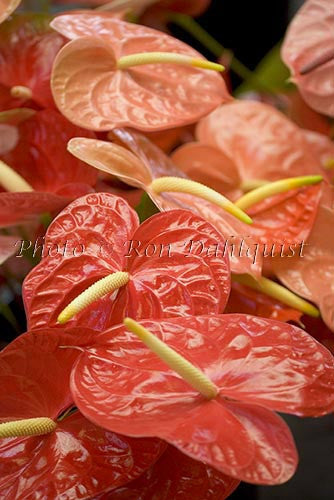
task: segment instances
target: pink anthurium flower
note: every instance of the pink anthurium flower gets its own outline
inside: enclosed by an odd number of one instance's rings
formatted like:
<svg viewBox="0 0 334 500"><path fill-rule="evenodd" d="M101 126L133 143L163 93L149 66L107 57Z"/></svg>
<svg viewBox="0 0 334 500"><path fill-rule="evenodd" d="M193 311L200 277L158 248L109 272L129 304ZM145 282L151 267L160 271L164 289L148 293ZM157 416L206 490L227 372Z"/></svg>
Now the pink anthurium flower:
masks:
<svg viewBox="0 0 334 500"><path fill-rule="evenodd" d="M19 5L21 0L1 0L0 3L0 23L7 19L18 6Z"/></svg>
<svg viewBox="0 0 334 500"><path fill-rule="evenodd" d="M237 248L242 238L252 251L250 255L238 251L234 252L227 250L231 260L231 267L234 272L248 273L259 276L261 269L262 260L260 255L254 258L253 252L255 241L248 237L250 225L238 220L228 210L235 213L234 206L224 209L203 197L201 189L197 189L196 194L183 186L183 180L188 178L183 172L179 170L167 156L144 136L138 133L122 129L115 129L109 137L117 143L79 138L72 139L67 147L72 154L98 169L117 177L126 183L146 191L158 208L163 211L181 207L199 215L215 226L220 233L228 240L232 237L228 244ZM170 178L170 176L179 178L178 187L171 192L165 182L158 190L152 182L162 179ZM240 216L239 212L235 216ZM245 214L241 214L243 219Z"/></svg>
<svg viewBox="0 0 334 500"><path fill-rule="evenodd" d="M165 443L155 439L135 439L122 436L96 426L89 421L79 411L67 412L74 405L69 390L69 376L73 363L80 353L80 345L92 341L94 332L84 328L56 332L48 329L22 335L0 353L0 483L1 495L10 500L21 498L71 498L90 499L103 492L107 492L136 478L155 462L165 448ZM67 345L74 342L79 349L60 349L59 345Z"/></svg>
<svg viewBox="0 0 334 500"><path fill-rule="evenodd" d="M69 122L55 110L50 109L37 112L15 125L11 124L6 126L10 128L14 140L10 146L0 154L1 167L0 172L0 185L5 191L0 192L0 205L1 209L0 226L9 226L30 218L47 211L56 212L63 208L74 198L90 191L97 180L96 172L82 162L75 159L66 151L66 145L69 139L79 133L84 133L90 137L94 137L94 134L80 129ZM0 123L0 127L5 125Z"/></svg>
<svg viewBox="0 0 334 500"><path fill-rule="evenodd" d="M197 127L197 139L202 144L215 147L234 161L238 173L242 182L262 179L272 181L288 177L322 173L320 160L308 146L308 142L304 135L309 133L301 129L276 109L264 103L253 101L235 101L217 109L209 115L201 120ZM293 137L294 141L287 141L287 137ZM227 122L229 126L223 126Z"/></svg>
<svg viewBox="0 0 334 500"><path fill-rule="evenodd" d="M311 233L306 242L305 250L303 258L294 257L290 259L274 259L273 264L274 271L282 282L292 290L302 296L315 302L319 307L324 321L330 329L334 331L334 244L332 236L331 238L334 221L333 192L332 188L327 187L320 206L318 210L315 222Z"/></svg>
<svg viewBox="0 0 334 500"><path fill-rule="evenodd" d="M331 83L334 77L334 40L333 35L334 25L332 0L307 0L302 6L293 19L286 34L282 49L282 58L292 72L292 79L297 85L305 101L313 108L319 112L334 117L334 92Z"/></svg>
<svg viewBox="0 0 334 500"><path fill-rule="evenodd" d="M213 71L207 71L200 68L205 67L221 70L221 66L209 63L202 56L187 45L163 33L141 26L124 22L114 18L113 14L107 13L86 12L59 16L52 21L51 26L63 35L71 40L58 54L54 64L51 83L54 98L59 109L68 119L77 125L97 131L104 131L123 126L129 126L145 131L166 129L194 122L220 104L231 99L220 76Z"/></svg>
<svg viewBox="0 0 334 500"><path fill-rule="evenodd" d="M214 251L217 244L223 249L225 240L213 226L198 216L184 210L176 210L154 215L140 225L137 215L124 199L107 193L95 193L78 199L63 210L49 227L44 240L45 255L40 264L33 269L24 281L23 292L29 328L34 329L47 325L56 327L57 321L67 322L71 325L85 325L101 331L121 321L126 313L138 318L152 318L215 313L223 311L230 291L230 275L228 257ZM102 278L108 280L107 288L97 289L94 301L84 302L84 308L69 305L72 300Z"/></svg>
<svg viewBox="0 0 334 500"><path fill-rule="evenodd" d="M174 447L168 446L162 457L136 480L112 491L112 498L108 494L100 496L94 500L127 500L131 499L150 500L161 497L162 492L168 500L177 500L181 498L196 500L225 500L235 489L239 485L239 481L234 478L230 477L203 463L192 459L178 450Z"/></svg>
<svg viewBox="0 0 334 500"><path fill-rule="evenodd" d="M273 411L279 411L305 416L318 416L333 411L334 399L334 361L330 352L299 328L284 323L245 315L226 315L187 317L137 323L129 319L124 321L130 333L121 325L95 336L93 347L86 347L75 363L71 377L71 389L76 405L89 420L107 429L135 437L157 436L165 440L193 459L199 460L224 473L248 482L264 484L279 484L289 479L294 473L297 463L297 453L287 425Z"/></svg>
<svg viewBox="0 0 334 500"><path fill-rule="evenodd" d="M275 245L278 249L280 245L297 244L306 239L314 222L315 216L321 193L318 185L299 191L294 190L273 196L248 208L247 213L252 216L253 224L249 227L248 232L258 244L269 246ZM193 180L205 183L233 200L238 200L243 193L242 188L250 190L257 187L257 181L250 178L251 168L246 169L248 177L244 182L234 159L215 147L198 142L188 143L174 151L172 158L176 165ZM241 224L237 221L233 234L237 234ZM239 151L235 153L237 158L241 148L239 145ZM258 182L265 184L264 178Z"/></svg>
<svg viewBox="0 0 334 500"><path fill-rule="evenodd" d="M49 25L51 17L43 14L25 14L14 15L1 27L0 36L0 57L2 69L0 76L0 102L1 110L25 105L36 107L55 107L51 92L50 83L50 76L53 61L57 53L66 41L60 34L52 30Z"/></svg>

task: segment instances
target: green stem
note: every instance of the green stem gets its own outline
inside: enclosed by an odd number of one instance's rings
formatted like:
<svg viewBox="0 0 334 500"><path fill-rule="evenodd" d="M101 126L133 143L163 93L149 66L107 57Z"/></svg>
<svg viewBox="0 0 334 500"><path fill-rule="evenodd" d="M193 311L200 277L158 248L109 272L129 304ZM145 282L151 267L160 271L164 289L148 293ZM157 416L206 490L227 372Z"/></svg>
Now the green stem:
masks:
<svg viewBox="0 0 334 500"><path fill-rule="evenodd" d="M242 62L235 58L233 52L227 49L214 38L196 21L191 17L183 14L175 13L170 13L169 18L170 21L179 26L187 32L203 45L208 50L219 59L225 52L231 57L230 68L237 75L244 80L248 80L259 90L271 93L275 91L260 80Z"/></svg>

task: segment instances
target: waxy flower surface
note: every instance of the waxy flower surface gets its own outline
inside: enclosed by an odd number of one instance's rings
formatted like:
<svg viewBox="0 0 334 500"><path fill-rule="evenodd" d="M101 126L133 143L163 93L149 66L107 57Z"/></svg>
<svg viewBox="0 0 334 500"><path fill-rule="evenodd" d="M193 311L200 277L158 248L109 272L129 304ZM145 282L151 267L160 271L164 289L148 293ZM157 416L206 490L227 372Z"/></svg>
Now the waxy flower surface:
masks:
<svg viewBox="0 0 334 500"><path fill-rule="evenodd" d="M334 242L332 236L332 230L334 222L333 195L332 189L328 187L326 190L324 199L318 211L314 226L308 240L303 258L294 258L282 261L278 259L273 261L273 267L279 278L282 282L292 290L302 296L316 303L319 307L324 321L331 330L334 331Z"/></svg>
<svg viewBox="0 0 334 500"><path fill-rule="evenodd" d="M90 137L95 135L83 130L70 123L56 111L51 109L45 109L34 114L16 125L12 124L8 125L15 137L15 141L7 151L0 152L1 167L0 172L0 184L7 190L0 193L0 205L1 209L0 226L9 226L47 211L56 212L65 206L73 199L91 190L97 179L96 172L83 163L74 159L66 150L68 140L79 133L84 133ZM13 178L13 174L19 174L20 178Z"/></svg>
<svg viewBox="0 0 334 500"><path fill-rule="evenodd" d="M297 464L297 453L288 427L273 411L315 416L333 411L334 397L334 363L330 353L305 332L291 325L244 315L227 315L188 317L157 321L141 321L140 325L146 328L153 339L160 339L200 371L209 386L207 396L203 396L139 340L119 325L94 337L95 345L85 350L75 363L71 379L71 389L76 404L86 417L105 428L135 437L157 436L176 446L180 451L225 473L249 482L271 484L283 483L293 474ZM144 333L139 336L146 343Z"/></svg>
<svg viewBox="0 0 334 500"><path fill-rule="evenodd" d="M64 38L50 28L49 24L51 17L46 15L38 14L22 14L14 16L1 27L0 40L0 61L1 65L0 86L0 102L2 110L24 105L36 107L55 107L51 92L50 81L51 68L56 55L65 42Z"/></svg>
<svg viewBox="0 0 334 500"><path fill-rule="evenodd" d="M333 35L334 25L332 0L307 0L292 21L287 32L282 49L282 58L289 67L292 73L292 79L297 85L305 101L313 108L319 112L334 117L334 93L333 89L334 71L334 39Z"/></svg>
<svg viewBox="0 0 334 500"><path fill-rule="evenodd" d="M223 500L229 496L238 485L239 481L218 471L211 467L192 459L179 451L174 447L168 446L166 450L156 463L136 480L112 491L112 496L103 495L97 500L105 500L109 499L118 500L152 500L152 498L159 498L162 494L169 500L177 500L181 497L196 500Z"/></svg>
<svg viewBox="0 0 334 500"><path fill-rule="evenodd" d="M50 498L89 499L100 493L111 490L134 479L147 469L159 456L166 446L159 440L149 439L141 440L124 437L96 426L89 421L78 411L66 415L65 411L73 405L69 390L69 377L72 365L80 353L79 349L62 349L58 346L75 342L77 346L92 340L94 332L81 328L56 333L47 329L23 335L0 353L0 448L0 485L1 493L6 499L29 498ZM19 424L27 424L25 419L34 419L42 417L47 420L51 430L41 435L24 435L24 430L20 437L14 437ZM13 437L4 437L6 422L18 422L12 431Z"/></svg>
<svg viewBox="0 0 334 500"><path fill-rule="evenodd" d="M125 314L138 318L153 318L222 312L226 304L230 288L230 278L228 257L202 252L200 242L208 249L219 243L223 247L224 239L215 228L201 218L185 210L175 210L153 216L140 225L137 214L122 198L106 193L96 193L80 198L66 208L50 225L45 238L45 246L52 250L27 277L24 284L24 296L29 328L38 328L45 325L56 326L59 315L72 300L94 283L103 278L117 276L116 286L104 292L101 297L76 315L73 307L73 319L70 324L78 324L102 330L123 320ZM65 321L72 319L69 313ZM66 239L68 243L64 250Z"/></svg>
<svg viewBox="0 0 334 500"><path fill-rule="evenodd" d="M278 412L303 417L328 417L315 428L329 435L334 409L334 268L333 223L334 144L333 140L334 0L306 0L291 22L281 49L278 43L258 64L253 38L230 18L230 7L206 0L84 0L80 3L58 0L40 4L43 14L28 13L36 4L23 1L18 14L11 15L21 0L0 0L0 497L7 500L225 500L243 480L239 493L246 499L263 493L256 485L279 485L291 479L298 465L298 453L289 428ZM296 431L307 482L290 482L293 498L322 498L326 487L324 462L331 463L310 419ZM261 33L261 50L266 47L266 26L255 17L251 28ZM305 450L312 439L312 470L305 468ZM291 80L279 53L291 71ZM320 451L314 454L314 439Z"/></svg>
<svg viewBox="0 0 334 500"><path fill-rule="evenodd" d="M58 54L53 68L52 81L52 90L58 108L68 119L77 125L97 131L101 130L105 131L122 126L130 126L140 130L160 130L194 122L221 103L230 99L222 78L213 71L207 71L193 66L196 59L202 67L207 67L207 61L198 53L182 42L152 29L124 22L114 18L111 13L93 14L84 13L56 17L52 23L52 27L71 40ZM177 57L185 56L185 61L162 63L165 55L171 54ZM140 57L146 53L161 54L150 61L140 61ZM127 61L127 55L135 58Z"/></svg>
<svg viewBox="0 0 334 500"><path fill-rule="evenodd" d="M245 236L245 241L251 246L254 241L247 237L250 226L235 217L239 217L248 222L252 220L227 200L218 200L221 204L217 206L216 199L219 193L214 193L214 197L205 198L205 186L196 186L195 191L187 186L182 180L188 180L187 176L176 167L164 153L144 136L124 129L115 129L110 137L115 140L122 146L104 141L92 140L81 138L74 139L69 142L68 149L73 155L98 169L118 177L124 182L144 190L160 210L169 210L177 208L183 208L199 215L210 223L228 240L232 234L233 242L237 246L241 235ZM240 255L233 253L231 257L231 267L234 272L255 274L253 275L258 276L261 270L261 255L255 260L253 255ZM169 179L173 181L174 187L169 186ZM154 185L156 181L161 182L160 186Z"/></svg>

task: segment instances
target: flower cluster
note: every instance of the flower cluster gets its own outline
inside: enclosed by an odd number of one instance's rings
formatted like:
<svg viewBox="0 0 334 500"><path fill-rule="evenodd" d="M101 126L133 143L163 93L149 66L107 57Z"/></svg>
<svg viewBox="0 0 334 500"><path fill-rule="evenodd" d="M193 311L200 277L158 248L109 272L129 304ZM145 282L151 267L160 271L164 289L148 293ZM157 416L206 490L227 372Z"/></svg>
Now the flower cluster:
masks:
<svg viewBox="0 0 334 500"><path fill-rule="evenodd" d="M334 251L331 231L334 221L333 186L334 147L325 115L334 117L332 93L334 50L326 34L334 29L331 0L308 0L290 25L281 54L291 69L302 108L310 105L319 130L301 128L302 113L294 122L271 104L259 92L253 101L232 98L221 74L225 68L168 34L168 22L196 23L190 18L206 10L210 1L87 1L87 10L67 11L58 15L12 14L20 1L0 1L0 241L1 287L12 286L12 277L23 277L22 292L28 332L17 335L0 353L0 492L5 499L103 499L210 500L227 498L242 481L267 485L281 484L293 476L299 459L291 432L279 412L314 418L334 412L334 364L332 334L334 327ZM8 303L1 311L16 324ZM35 244L41 237L44 246L38 259Z"/></svg>

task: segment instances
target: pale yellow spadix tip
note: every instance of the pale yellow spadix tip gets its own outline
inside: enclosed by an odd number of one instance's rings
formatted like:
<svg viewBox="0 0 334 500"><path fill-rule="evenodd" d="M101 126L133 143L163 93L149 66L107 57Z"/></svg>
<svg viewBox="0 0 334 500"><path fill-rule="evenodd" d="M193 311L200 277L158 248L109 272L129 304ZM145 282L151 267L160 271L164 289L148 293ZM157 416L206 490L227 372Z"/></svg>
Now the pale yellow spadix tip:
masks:
<svg viewBox="0 0 334 500"><path fill-rule="evenodd" d="M0 438L5 438L27 436L35 436L47 434L52 432L57 428L57 423L51 419L47 417L38 417L36 418L24 419L22 420L7 422L0 424Z"/></svg>
<svg viewBox="0 0 334 500"><path fill-rule="evenodd" d="M236 206L243 210L245 210L271 196L285 192L290 190L320 183L323 179L323 177L319 175L311 175L309 176L303 176L283 179L265 184L251 191L244 195L235 202Z"/></svg>
<svg viewBox="0 0 334 500"><path fill-rule="evenodd" d="M221 194L210 188L198 182L192 180L179 177L174 177L161 177L153 180L149 187L154 193L159 194L162 192L176 192L194 195L207 201L221 208L246 224L252 224L252 219L242 210Z"/></svg>
<svg viewBox="0 0 334 500"><path fill-rule="evenodd" d="M121 70L125 70L135 66L151 64L173 64L197 67L203 69L220 72L224 71L224 67L220 64L209 61L205 59L195 58L185 55L177 53L161 52L147 52L143 53L137 53L121 57L117 62L117 68Z"/></svg>
<svg viewBox="0 0 334 500"><path fill-rule="evenodd" d="M71 302L59 315L57 319L58 323L63 324L73 318L73 317L91 304L105 295L118 289L128 283L130 277L129 273L120 271L111 274L99 280L86 289Z"/></svg>
<svg viewBox="0 0 334 500"><path fill-rule="evenodd" d="M4 162L0 160L0 183L7 191L12 192L32 192L33 190L30 184L26 182L24 178L8 165Z"/></svg>
<svg viewBox="0 0 334 500"><path fill-rule="evenodd" d="M17 85L19 86L15 86L11 87L10 92L11 96L14 98L24 99L27 100L32 98L32 93L31 89L25 86L23 86Z"/></svg>
<svg viewBox="0 0 334 500"><path fill-rule="evenodd" d="M137 322L130 318L125 318L123 322L127 329L133 333L153 352L173 370L178 374L191 386L207 399L214 399L218 394L218 389L208 377L199 369L174 350L144 327Z"/></svg>
<svg viewBox="0 0 334 500"><path fill-rule="evenodd" d="M262 277L257 280L249 275L243 274L242 275L234 274L232 276L232 281L245 285L253 289L280 301L285 304L312 317L319 317L320 313L317 308L305 300L301 298L283 286L265 277Z"/></svg>

